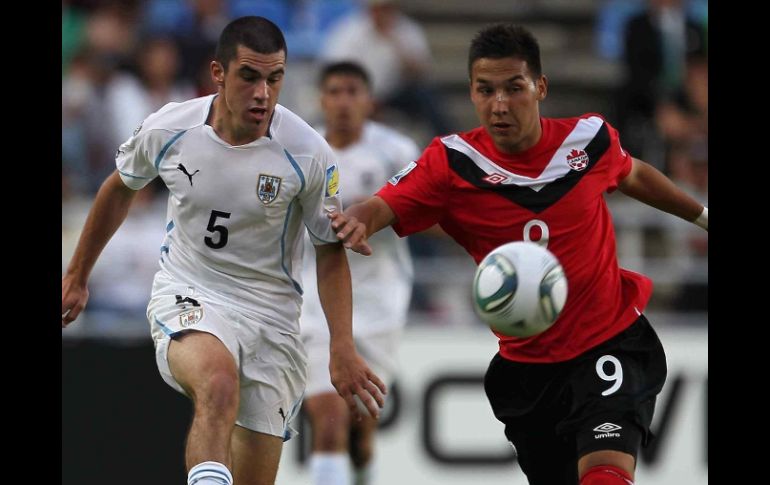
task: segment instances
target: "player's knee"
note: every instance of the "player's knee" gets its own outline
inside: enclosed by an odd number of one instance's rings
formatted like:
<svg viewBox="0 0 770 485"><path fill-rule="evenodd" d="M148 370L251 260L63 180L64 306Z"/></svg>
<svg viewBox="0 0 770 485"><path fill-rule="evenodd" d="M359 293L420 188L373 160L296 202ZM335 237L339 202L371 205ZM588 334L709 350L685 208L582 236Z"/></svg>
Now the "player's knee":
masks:
<svg viewBox="0 0 770 485"><path fill-rule="evenodd" d="M230 373L222 371L212 373L204 379L198 389L194 390L194 399L196 403L196 407L201 407L210 408L219 412L237 410L239 395L239 385L237 376Z"/></svg>
<svg viewBox="0 0 770 485"><path fill-rule="evenodd" d="M624 469L610 465L598 465L588 469L583 475L580 480L580 485L634 485L631 475Z"/></svg>

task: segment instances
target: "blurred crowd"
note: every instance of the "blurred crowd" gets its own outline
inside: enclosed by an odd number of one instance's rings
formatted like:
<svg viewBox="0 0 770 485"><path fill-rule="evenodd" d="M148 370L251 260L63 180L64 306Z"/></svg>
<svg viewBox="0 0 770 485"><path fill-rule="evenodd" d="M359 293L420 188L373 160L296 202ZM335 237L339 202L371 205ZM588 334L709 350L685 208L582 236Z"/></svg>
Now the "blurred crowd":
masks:
<svg viewBox="0 0 770 485"><path fill-rule="evenodd" d="M208 69L220 31L233 18L244 15L268 16L285 32L288 48L288 76L280 102L313 123L320 119L314 87L318 67L327 60L355 59L369 69L377 102L376 117L411 135L421 147L434 136L457 130L431 69L434 61L425 25L408 14L405 2L386 0L62 0L62 265L68 261L91 201L104 178L114 170L114 153L146 116L168 103L215 92ZM623 76L618 79L615 111L605 115L618 128L629 152L661 169L706 204L708 197L708 86L707 3L703 1L668 0L596 0L596 56L621 64ZM128 220L112 240L92 275L89 309L89 326L108 330L120 321L143 316L163 234L166 194L154 184L135 202ZM659 305L679 311L706 311L707 274L703 274L708 253L707 236L665 216L641 227L635 213L625 211L624 201L610 199L619 221L619 251L645 240L644 249L635 251L646 260L646 273L657 258L674 258L679 262L676 279ZM443 244L439 235L412 238L411 246L416 258L418 281L412 308L433 323L450 320L456 309L449 303L471 298L462 292L472 276L473 264L451 244ZM463 283L451 288L438 288L452 281ZM442 0L435 0L436 9L442 9Z"/></svg>

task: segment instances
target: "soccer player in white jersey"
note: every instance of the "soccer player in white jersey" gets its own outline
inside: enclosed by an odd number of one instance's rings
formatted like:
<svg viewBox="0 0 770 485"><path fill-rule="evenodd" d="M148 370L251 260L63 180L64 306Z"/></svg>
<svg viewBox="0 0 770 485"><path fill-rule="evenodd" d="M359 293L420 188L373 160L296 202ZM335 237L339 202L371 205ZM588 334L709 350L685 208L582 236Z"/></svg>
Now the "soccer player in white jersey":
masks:
<svg viewBox="0 0 770 485"><path fill-rule="evenodd" d="M348 61L325 65L319 76L320 99L325 123L323 134L334 151L341 166L340 177L346 205L367 199L382 184L402 167L405 160L415 160L419 154L418 146L407 137L381 124L367 120L373 106L369 76L360 65ZM309 417L313 433L310 469L313 485L362 485L369 482L377 421L366 416L360 421L352 421L344 402L332 387L328 369L329 334L319 300L310 288L315 285L313 264L306 264L303 269L303 279L309 296L305 298L300 321L303 341L307 350L310 364L304 408ZM412 265L406 240L398 238L395 233L383 231L369 241L378 248L372 258L351 253L349 260L353 284L353 330L356 347L371 368L389 385L395 370L397 345L406 321L412 285ZM348 451L355 471L352 476Z"/></svg>
<svg viewBox="0 0 770 485"><path fill-rule="evenodd" d="M277 103L285 71L287 48L280 29L263 17L242 17L227 25L220 37L211 71L218 94L167 105L149 117L117 151L117 170L102 184L85 224L78 246L62 281L62 328L75 320L88 301L87 279L99 254L125 218L135 192L159 175L169 190L166 236L159 250L161 270L156 275L147 311L160 374L170 386L192 398L195 414L187 437L186 458L189 485L264 485L274 483L283 442L292 435L291 421L298 409L305 387L308 360L298 332L303 289L300 285L304 224L316 246L318 289L331 336L330 372L335 387L352 411L358 413L355 395L364 403L369 413L377 418L386 387L357 353L352 339L350 274L344 250L336 239L326 212L341 209L337 161L325 140L294 114Z"/></svg>

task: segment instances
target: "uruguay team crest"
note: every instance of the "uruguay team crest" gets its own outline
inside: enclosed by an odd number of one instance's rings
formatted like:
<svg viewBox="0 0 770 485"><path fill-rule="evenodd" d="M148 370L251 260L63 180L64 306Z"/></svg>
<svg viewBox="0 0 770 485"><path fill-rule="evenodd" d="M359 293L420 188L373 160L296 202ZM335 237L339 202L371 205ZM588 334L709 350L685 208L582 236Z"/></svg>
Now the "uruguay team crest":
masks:
<svg viewBox="0 0 770 485"><path fill-rule="evenodd" d="M180 325L185 328L189 327L197 323L202 319L203 315L203 308L197 308L190 311L180 314Z"/></svg>
<svg viewBox="0 0 770 485"><path fill-rule="evenodd" d="M259 200L265 204L271 203L278 195L282 178L269 175L260 174L258 182L257 193Z"/></svg>
<svg viewBox="0 0 770 485"><path fill-rule="evenodd" d="M585 151L582 150L572 149L570 153L567 156L567 163L573 170L580 171L584 170L586 168L589 161L589 158Z"/></svg>

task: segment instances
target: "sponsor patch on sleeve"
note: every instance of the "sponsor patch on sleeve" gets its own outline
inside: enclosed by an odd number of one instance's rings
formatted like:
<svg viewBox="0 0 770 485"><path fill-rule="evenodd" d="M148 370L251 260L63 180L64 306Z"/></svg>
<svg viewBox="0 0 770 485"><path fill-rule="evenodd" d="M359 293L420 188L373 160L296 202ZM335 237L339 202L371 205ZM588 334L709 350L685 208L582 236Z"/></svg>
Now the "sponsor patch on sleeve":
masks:
<svg viewBox="0 0 770 485"><path fill-rule="evenodd" d="M390 184L396 186L399 181L417 166L416 161L412 161L388 180Z"/></svg>
<svg viewBox="0 0 770 485"><path fill-rule="evenodd" d="M337 195L339 191L339 173L336 164L331 166L326 169L326 197L332 197Z"/></svg>

